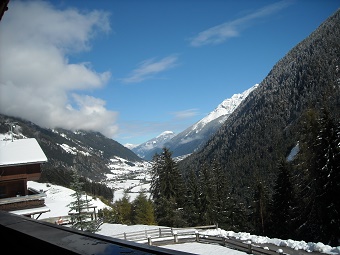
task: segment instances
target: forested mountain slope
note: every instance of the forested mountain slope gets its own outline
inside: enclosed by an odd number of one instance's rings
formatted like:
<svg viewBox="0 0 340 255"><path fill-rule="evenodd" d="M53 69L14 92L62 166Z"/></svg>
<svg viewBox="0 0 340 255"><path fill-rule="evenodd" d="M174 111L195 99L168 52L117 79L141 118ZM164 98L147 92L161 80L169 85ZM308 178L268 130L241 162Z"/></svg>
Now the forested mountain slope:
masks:
<svg viewBox="0 0 340 255"><path fill-rule="evenodd" d="M49 182L67 187L70 181L71 169L76 166L81 175L93 181L100 182L104 180L106 174L111 172L108 166L113 158L117 157L125 159L131 162L142 162L143 160L130 150L117 142L104 136L98 132L80 131L74 132L60 128L52 129L43 128L29 121L13 117L0 114L0 134L4 134L9 133L10 123L13 127L14 138L18 139L27 137L32 138L36 138L48 158L48 162L42 166L42 174L40 181L45 182Z"/></svg>
<svg viewBox="0 0 340 255"><path fill-rule="evenodd" d="M229 183L233 191L240 200L250 204L256 183L263 182L271 188L276 177L278 161L282 158L286 157L299 140L299 124L303 113L308 109L320 109L326 106L336 119L340 116L340 84L339 80L340 54L340 11L338 10L323 23L309 36L288 52L282 59L277 62L264 80L260 83L258 88L249 95L232 114L218 131L205 145L201 150L179 162L179 168L184 175L191 169L197 172L203 167L212 167L212 162L217 163L227 174Z"/></svg>

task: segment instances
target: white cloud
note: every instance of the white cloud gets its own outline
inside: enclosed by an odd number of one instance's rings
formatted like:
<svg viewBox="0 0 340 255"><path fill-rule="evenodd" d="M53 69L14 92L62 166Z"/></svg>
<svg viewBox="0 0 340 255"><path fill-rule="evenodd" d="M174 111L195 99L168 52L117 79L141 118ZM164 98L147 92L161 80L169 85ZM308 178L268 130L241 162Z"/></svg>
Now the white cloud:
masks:
<svg viewBox="0 0 340 255"><path fill-rule="evenodd" d="M154 58L146 60L140 63L139 67L131 72L131 74L126 78L125 78L121 80L125 83L137 83L147 79L153 78L155 75L159 73L167 70L175 66L178 58L176 55L172 55L164 58L158 61L157 62Z"/></svg>
<svg viewBox="0 0 340 255"><path fill-rule="evenodd" d="M44 127L61 127L69 129L81 129L98 131L110 137L118 131L115 123L117 113L106 110L104 100L84 95L88 89L97 89L105 86L111 75L109 72L97 73L91 67L91 63L69 63L67 54L91 49L90 41L97 32L110 32L109 13L97 11L85 13L75 9L59 10L48 3L41 1L14 1L9 3L9 9L4 16L0 25L0 109L1 113L24 118Z"/></svg>
<svg viewBox="0 0 340 255"><path fill-rule="evenodd" d="M282 1L267 6L245 16L241 18L228 22L215 26L201 32L195 37L190 42L191 46L198 47L205 45L212 44L218 44L223 42L230 38L238 36L244 27L250 25L253 20L268 16L286 7L291 4L291 1Z"/></svg>
<svg viewBox="0 0 340 255"><path fill-rule="evenodd" d="M198 114L198 109L189 109L187 110L175 112L171 113L176 117L174 118L181 119L185 119L193 117L198 115L199 113Z"/></svg>

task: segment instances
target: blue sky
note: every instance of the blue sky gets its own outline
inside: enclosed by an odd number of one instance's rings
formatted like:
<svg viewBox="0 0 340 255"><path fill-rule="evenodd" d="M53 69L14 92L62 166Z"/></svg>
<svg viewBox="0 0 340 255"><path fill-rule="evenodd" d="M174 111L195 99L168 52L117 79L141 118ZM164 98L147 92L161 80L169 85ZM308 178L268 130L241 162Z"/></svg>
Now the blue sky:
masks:
<svg viewBox="0 0 340 255"><path fill-rule="evenodd" d="M248 0L231 1L223 0L142 0L86 0L21 1L11 0L0 24L0 113L24 118L44 127L63 127L69 129L86 129L98 131L122 144L130 143L135 144L143 143L167 130L178 133L197 122L211 112L225 99L242 92L263 80L275 64L292 48L311 33L340 7L340 0L300 0L296 1Z"/></svg>

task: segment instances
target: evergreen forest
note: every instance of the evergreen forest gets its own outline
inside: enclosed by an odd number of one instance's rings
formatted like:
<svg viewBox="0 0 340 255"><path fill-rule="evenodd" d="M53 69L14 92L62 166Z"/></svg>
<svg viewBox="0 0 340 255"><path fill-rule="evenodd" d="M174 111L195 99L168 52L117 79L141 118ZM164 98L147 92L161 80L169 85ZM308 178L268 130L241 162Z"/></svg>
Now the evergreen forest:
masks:
<svg viewBox="0 0 340 255"><path fill-rule="evenodd" d="M239 232L248 232L252 234L284 239L303 240L313 242L320 242L334 246L339 246L340 228L340 122L331 117L327 109L316 110L310 109L301 116L300 124L299 140L295 148L296 153L277 161L276 166L278 174L271 189L264 180L257 179L251 202L248 206L239 200L231 183L217 160L211 166L205 165L198 169L193 169L185 175L181 174L178 168L178 163L173 160L172 153L168 148L164 147L162 152L154 155L153 162L151 190L151 200L142 191L132 203L126 195L112 206L112 210L106 210L101 213L106 222L128 224L143 224L176 227L186 227L215 224L224 229Z"/></svg>

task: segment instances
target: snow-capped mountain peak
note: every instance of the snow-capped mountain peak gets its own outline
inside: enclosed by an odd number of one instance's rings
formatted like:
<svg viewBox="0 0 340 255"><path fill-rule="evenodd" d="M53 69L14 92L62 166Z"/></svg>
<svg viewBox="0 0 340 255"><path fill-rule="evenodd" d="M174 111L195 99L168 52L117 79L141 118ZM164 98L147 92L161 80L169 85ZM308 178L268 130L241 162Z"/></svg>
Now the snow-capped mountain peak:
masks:
<svg viewBox="0 0 340 255"><path fill-rule="evenodd" d="M169 136L173 136L174 134L174 132L170 131L165 131L163 132L155 138L158 139L156 138L162 139L167 138Z"/></svg>
<svg viewBox="0 0 340 255"><path fill-rule="evenodd" d="M124 144L125 147L131 150L134 148L138 146L138 144L135 144L128 143Z"/></svg>
<svg viewBox="0 0 340 255"><path fill-rule="evenodd" d="M258 87L258 84L255 85L243 92L238 94L234 94L231 98L226 99L205 117L190 127L180 133L175 135L172 131L166 131L155 138L148 141L132 149L139 157L149 160L151 160L153 155L157 152L164 146L168 147L173 153L174 157L189 155L207 141L211 135L217 131L217 130L226 120L239 105L254 89Z"/></svg>
<svg viewBox="0 0 340 255"><path fill-rule="evenodd" d="M163 145L168 141L175 136L175 133L172 131L165 131L163 132L155 138L151 139L144 143L139 145L132 149L139 157L144 158L146 152L150 151L156 148L162 148Z"/></svg>
<svg viewBox="0 0 340 255"><path fill-rule="evenodd" d="M222 116L226 117L221 119L221 122L224 122L226 119L238 106L254 89L258 87L258 84L256 84L250 88L242 93L235 94L230 98L226 99L220 104L211 112L208 115L192 126L192 130L196 132L196 133L200 131L205 125L218 118Z"/></svg>

